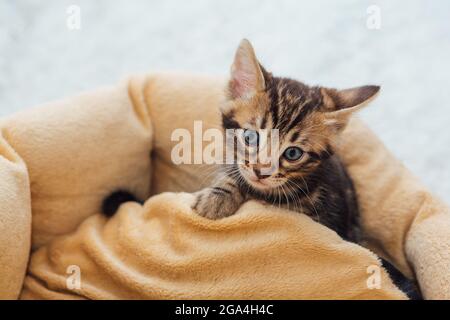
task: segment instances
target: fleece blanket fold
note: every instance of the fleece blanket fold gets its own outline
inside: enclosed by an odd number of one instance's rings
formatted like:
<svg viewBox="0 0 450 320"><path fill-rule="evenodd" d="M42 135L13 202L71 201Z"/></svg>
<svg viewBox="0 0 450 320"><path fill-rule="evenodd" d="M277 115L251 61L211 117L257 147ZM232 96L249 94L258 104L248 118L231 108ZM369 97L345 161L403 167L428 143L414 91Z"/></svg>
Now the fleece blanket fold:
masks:
<svg viewBox="0 0 450 320"><path fill-rule="evenodd" d="M343 241L337 235L306 217L253 202L246 203L234 217L217 221L210 221L192 212L190 206L194 199L191 194L164 193L153 197L145 203L144 207L134 203L128 203L122 206L118 213L109 221L101 215L96 215L86 220L74 234L54 241L51 246L43 248L34 254L22 298L49 298L72 299L76 298L103 299L269 299L369 298L400 299L405 298L387 277L385 273L381 273L381 289L367 289L368 268L380 267L376 256L360 246ZM80 271L80 288L67 289L67 267L76 264Z"/></svg>
<svg viewBox="0 0 450 320"><path fill-rule="evenodd" d="M150 74L131 78L117 86L105 88L32 109L3 120L0 154L0 229L0 298L13 298L19 296L23 299L172 299L180 298L279 299L406 299L405 295L392 284L374 252L387 258L408 275L418 279L424 297L429 299L450 298L450 213L447 206L427 191L414 177L384 146L359 119L354 119L346 130L338 151L354 180L361 208L361 220L367 239L364 247L344 241L332 231L302 215L253 201L245 203L236 215L219 221L208 221L189 209L194 197L191 193L210 183L214 167L199 165L174 165L169 154L176 142L171 141L171 134L176 127L192 130L194 120L202 120L205 129L220 126L218 107L223 97L224 78L181 74ZM131 191L142 199L148 199L143 206L130 202L123 205L114 217L109 219L99 214L103 197L118 189ZM31 227L33 248L29 263L30 231ZM28 261L28 269L24 280L24 271ZM31 225L30 210L34 214Z"/></svg>
<svg viewBox="0 0 450 320"><path fill-rule="evenodd" d="M0 299L15 299L20 293L29 255L31 231L31 216L30 191L29 180L26 167L24 163L8 142L8 133L0 123Z"/></svg>

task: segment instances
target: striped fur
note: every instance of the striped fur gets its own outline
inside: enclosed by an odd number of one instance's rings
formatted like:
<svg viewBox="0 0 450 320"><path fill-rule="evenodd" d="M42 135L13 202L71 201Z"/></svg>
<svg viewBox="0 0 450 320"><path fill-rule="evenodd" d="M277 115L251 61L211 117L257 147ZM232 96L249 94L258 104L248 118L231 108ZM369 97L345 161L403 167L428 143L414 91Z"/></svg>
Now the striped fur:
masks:
<svg viewBox="0 0 450 320"><path fill-rule="evenodd" d="M326 123L324 96L320 87L310 87L300 82L291 79L274 77L263 69L265 84L265 90L249 100L229 100L223 115L223 129L241 128L246 129L278 129L280 137L280 150L292 146L300 147L305 153L299 161L291 162L280 156L278 172L268 179L273 182L274 188L262 189L246 179L245 173L254 169L249 163L237 164L227 167L227 175L232 178L245 198L253 198L301 212L338 232L343 238L357 240L359 233L357 221L357 209L352 182L334 151L332 146L342 128Z"/></svg>
<svg viewBox="0 0 450 320"><path fill-rule="evenodd" d="M249 42L244 40L240 45L236 53L227 90L227 101L221 106L223 129L239 129L255 131L277 129L279 133L279 147L278 170L269 176L261 176L263 164L247 161L223 166L223 172L215 185L199 192L194 207L200 215L215 219L232 215L243 201L253 198L301 212L338 232L343 238L358 241L357 207L352 182L337 155L334 154L333 145L348 121L349 116L378 92L379 86L368 86L344 90L338 90L315 86L309 86L299 81L274 76L263 68L257 59ZM288 160L283 154L288 147L298 147L303 155L296 161ZM251 154L250 147L245 145L241 137L236 136L233 142L240 144L240 148Z"/></svg>

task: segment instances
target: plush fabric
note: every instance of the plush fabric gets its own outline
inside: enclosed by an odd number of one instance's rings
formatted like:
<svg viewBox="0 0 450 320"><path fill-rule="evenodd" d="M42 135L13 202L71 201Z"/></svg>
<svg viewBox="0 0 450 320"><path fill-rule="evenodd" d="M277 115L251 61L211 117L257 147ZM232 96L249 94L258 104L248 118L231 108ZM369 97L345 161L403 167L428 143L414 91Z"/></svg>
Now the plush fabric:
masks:
<svg viewBox="0 0 450 320"><path fill-rule="evenodd" d="M366 248L343 241L332 231L302 215L255 202L245 203L236 215L220 221L210 221L196 215L189 207L194 197L190 194L173 192L192 192L209 183L214 168L200 165L174 165L170 159L172 131L177 128L192 129L194 120L204 120L204 128L220 126L218 105L223 97L224 78L175 74L154 74L149 76L135 77L119 86L99 90L22 113L4 121L9 134L7 140L10 146L27 165L30 181L16 191L19 196L30 184L33 213L33 251L21 299L91 298L96 299L139 298L295 298L364 299L368 298L401 299L406 297L394 287L382 268L380 289L369 289L367 284L380 261ZM354 180L360 202L363 227L368 237L366 246L387 258L408 275L416 275L426 298L450 298L450 237L446 231L450 223L450 214L447 206L431 195L358 119L348 126L338 150ZM136 203L125 203L114 217L107 219L98 213L102 199L110 192L118 189L130 190L142 199L155 193L143 206ZM80 272L80 289L67 286L73 277L73 267ZM4 261L0 266L0 273L7 269ZM9 247L9 243L1 241L0 248ZM24 198L10 204L27 203ZM30 228L26 222L22 221L23 228ZM26 254L20 257L26 261Z"/></svg>
<svg viewBox="0 0 450 320"><path fill-rule="evenodd" d="M2 123L0 123L0 299L16 299L20 293L28 261L30 247L31 225L30 190L26 166L22 160L10 145L8 141L9 134L8 130L4 128Z"/></svg>
<svg viewBox="0 0 450 320"><path fill-rule="evenodd" d="M190 208L193 198L191 194L164 193L153 197L143 207L134 203L126 203L110 221L98 214L87 219L74 234L55 240L49 247L44 247L34 254L22 298L27 299L35 298L66 299L80 298L101 299L248 299L318 299L366 299L370 298L391 299L405 298L382 272L381 289L367 289L368 267L380 266L376 256L360 246L343 241L334 233L303 215L268 207L255 202L247 202L234 217L217 221L210 221L195 214ZM75 264L80 270L80 289L68 290L66 284L68 279L67 268Z"/></svg>
<svg viewBox="0 0 450 320"><path fill-rule="evenodd" d="M354 121L348 128L341 145L339 152L349 170L356 187L362 218L362 224L372 249L395 263L397 267L405 273L417 277L424 297L430 299L450 299L450 211L447 205L428 191L383 145L360 121Z"/></svg>
<svg viewBox="0 0 450 320"><path fill-rule="evenodd" d="M129 93L128 83L113 87L107 87L69 99L54 102L19 113L5 120L5 129L8 134L8 141L27 165L31 187L33 222L32 240L33 248L37 248L57 236L70 232L87 217L99 211L103 198L118 188L126 189L143 198L149 195L150 181L150 158L152 131L148 116L142 116L139 101L140 97Z"/></svg>

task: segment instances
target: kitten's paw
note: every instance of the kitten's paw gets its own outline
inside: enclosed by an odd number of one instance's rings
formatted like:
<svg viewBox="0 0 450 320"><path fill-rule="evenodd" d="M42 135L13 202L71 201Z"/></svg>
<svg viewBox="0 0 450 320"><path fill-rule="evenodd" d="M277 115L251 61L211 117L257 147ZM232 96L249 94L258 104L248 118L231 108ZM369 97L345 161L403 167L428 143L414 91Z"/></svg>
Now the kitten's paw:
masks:
<svg viewBox="0 0 450 320"><path fill-rule="evenodd" d="M234 214L238 208L240 204L233 196L230 192L221 188L207 188L195 193L196 198L191 208L196 211L200 215L206 218L213 219L219 219L230 216Z"/></svg>

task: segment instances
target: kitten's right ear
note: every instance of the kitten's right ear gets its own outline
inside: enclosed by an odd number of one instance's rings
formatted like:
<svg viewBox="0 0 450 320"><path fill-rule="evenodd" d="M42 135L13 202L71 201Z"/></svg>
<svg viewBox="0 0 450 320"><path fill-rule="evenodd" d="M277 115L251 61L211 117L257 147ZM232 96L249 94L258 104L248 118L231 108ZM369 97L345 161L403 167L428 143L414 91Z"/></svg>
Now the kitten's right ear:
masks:
<svg viewBox="0 0 450 320"><path fill-rule="evenodd" d="M370 85L341 90L322 88L321 91L324 101L324 111L326 111L327 123L334 126L339 129L341 129L345 127L351 115L366 105L376 97L380 90L380 86Z"/></svg>
<svg viewBox="0 0 450 320"><path fill-rule="evenodd" d="M256 93L265 89L265 82L263 74L251 44L247 39L243 39L240 43L235 55L234 61L231 68L231 77L229 81L229 93L231 99L248 99Z"/></svg>

